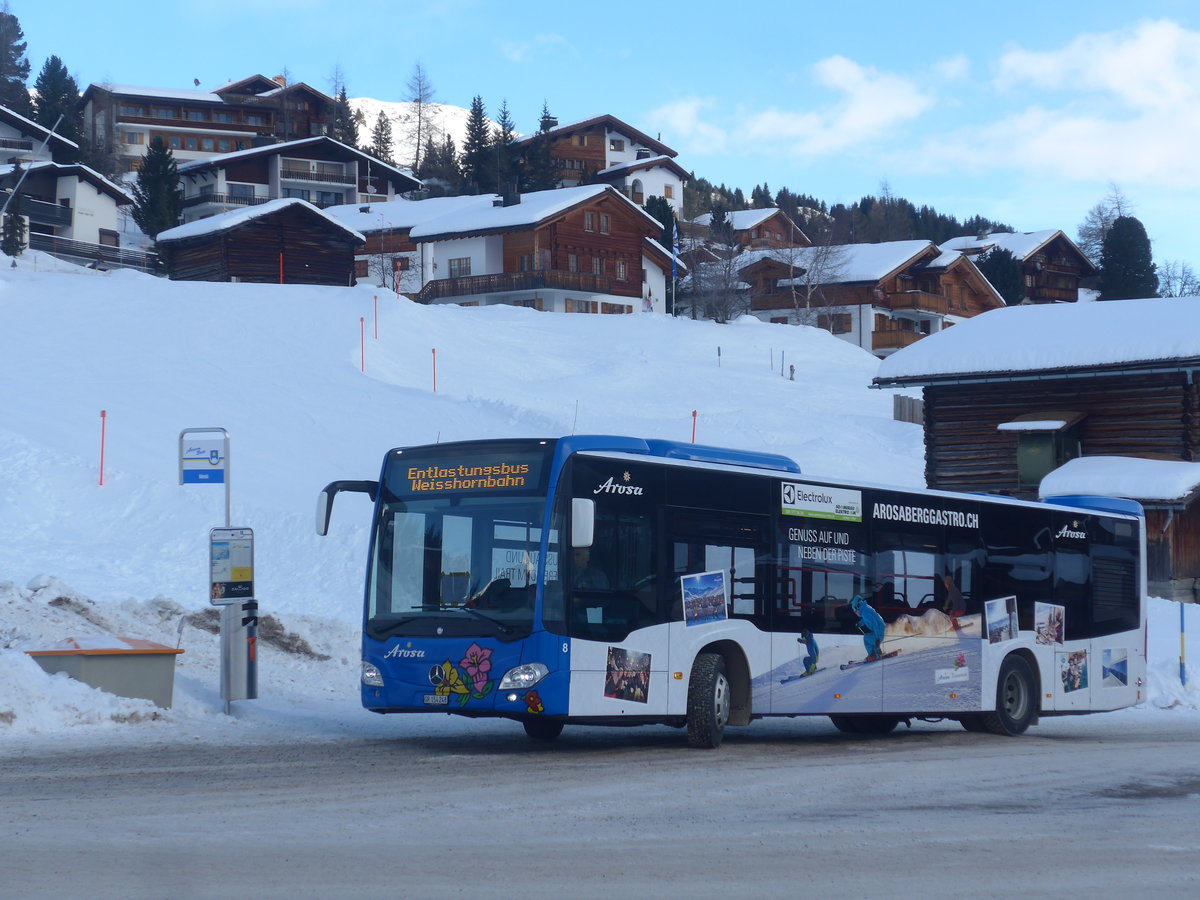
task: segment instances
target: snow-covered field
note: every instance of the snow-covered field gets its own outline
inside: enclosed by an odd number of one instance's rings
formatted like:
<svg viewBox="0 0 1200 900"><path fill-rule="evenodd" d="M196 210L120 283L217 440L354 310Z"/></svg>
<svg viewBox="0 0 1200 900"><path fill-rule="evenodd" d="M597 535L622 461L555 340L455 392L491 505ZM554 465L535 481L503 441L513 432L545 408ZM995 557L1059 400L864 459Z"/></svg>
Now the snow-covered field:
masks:
<svg viewBox="0 0 1200 900"><path fill-rule="evenodd" d="M484 437L611 433L690 440L695 409L697 442L785 453L813 473L919 486L923 477L921 429L891 420L892 396L866 387L879 364L873 357L819 330L740 321L727 327L653 315L572 317L512 308L421 307L366 285L353 288L173 283L132 272L96 273L32 253L0 272L0 317L8 340L0 361L0 505L0 744L25 747L64 742L317 739L428 728L427 718L373 717L358 702L358 622L369 508L364 497L341 497L328 538L315 536L313 514L317 492L334 478L375 478L385 450L398 445ZM217 487L178 485L178 433L192 427L226 427L232 439L232 524L254 528L260 623L259 700L234 702L232 717L222 713L216 610L207 603L207 529L224 524L223 492ZM172 708L106 694L61 675L49 676L22 650L100 636L128 636L180 647ZM1151 605L1150 714L1198 716L1200 689L1179 683L1179 607L1156 599ZM99 483L102 409L105 429L103 486ZM365 334L365 373L360 371L360 334ZM1190 633L1200 629L1200 618L1188 609ZM1200 642L1191 640L1188 653L1200 660ZM795 381L780 376L794 363Z"/></svg>

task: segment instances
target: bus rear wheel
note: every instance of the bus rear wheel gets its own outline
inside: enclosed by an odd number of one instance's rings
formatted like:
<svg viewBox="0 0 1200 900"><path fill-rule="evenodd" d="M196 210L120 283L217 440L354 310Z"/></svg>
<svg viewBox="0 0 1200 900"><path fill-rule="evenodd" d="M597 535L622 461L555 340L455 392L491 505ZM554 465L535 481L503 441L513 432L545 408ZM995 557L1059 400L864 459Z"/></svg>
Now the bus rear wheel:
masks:
<svg viewBox="0 0 1200 900"><path fill-rule="evenodd" d="M693 665L688 690L687 721L688 742L690 746L705 749L714 749L720 746L729 717L731 697L730 685L726 675L723 657L715 653L701 653L696 658Z"/></svg>
<svg viewBox="0 0 1200 900"><path fill-rule="evenodd" d="M997 683L996 712L984 714L984 725L987 732L1007 736L1016 736L1025 732L1031 723L1036 711L1036 696L1033 672L1029 664L1023 657L1013 654L1005 658L1001 666Z"/></svg>
<svg viewBox="0 0 1200 900"><path fill-rule="evenodd" d="M563 731L564 726L561 721L546 719L525 719L523 723L524 730L529 737L535 740L547 742L555 740Z"/></svg>

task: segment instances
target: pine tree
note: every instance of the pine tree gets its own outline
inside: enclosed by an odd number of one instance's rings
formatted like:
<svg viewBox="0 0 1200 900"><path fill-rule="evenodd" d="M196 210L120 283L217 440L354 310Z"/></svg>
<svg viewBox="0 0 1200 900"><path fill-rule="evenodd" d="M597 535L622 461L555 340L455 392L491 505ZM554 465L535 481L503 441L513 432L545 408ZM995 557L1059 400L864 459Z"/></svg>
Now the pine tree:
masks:
<svg viewBox="0 0 1200 900"><path fill-rule="evenodd" d="M56 134L79 145L83 144L83 125L82 112L79 107L79 87L58 56L51 55L46 61L35 83L37 98L34 104L34 121L49 129L57 125ZM74 151L69 159L65 158L59 162L76 162L79 154Z"/></svg>
<svg viewBox="0 0 1200 900"><path fill-rule="evenodd" d="M1119 216L1113 222L1103 243L1100 267L1100 300L1113 300L1156 297L1158 285L1156 267L1152 260L1151 243L1143 225L1138 219L1130 216Z"/></svg>
<svg viewBox="0 0 1200 900"><path fill-rule="evenodd" d="M551 140L548 134L556 121L550 113L546 102L544 102L538 131L530 142L525 161L521 190L530 192L554 189L560 186L560 180L555 172L550 151Z"/></svg>
<svg viewBox="0 0 1200 900"><path fill-rule="evenodd" d="M1012 252L1006 249L997 247L992 249L978 259L976 264L978 269L1001 296L1007 305L1017 305L1024 299L1025 293L1024 279L1020 264Z"/></svg>
<svg viewBox="0 0 1200 900"><path fill-rule="evenodd" d="M27 44L24 39L24 35L16 16L11 13L9 6L6 1L0 9L0 104L32 120L34 112L27 85L31 65L26 57Z"/></svg>
<svg viewBox="0 0 1200 900"><path fill-rule="evenodd" d="M8 205L2 225L2 236L0 236L0 249L6 256L15 257L22 253L26 240L26 232L21 203L21 196L14 192ZM22 175L21 162L17 161L10 176L14 185L20 181Z"/></svg>
<svg viewBox="0 0 1200 900"><path fill-rule="evenodd" d="M329 136L335 140L348 146L357 148L359 140L358 127L354 112L349 103L344 84L340 90L331 109L329 127Z"/></svg>
<svg viewBox="0 0 1200 900"><path fill-rule="evenodd" d="M182 210L182 198L178 168L172 152L165 144L160 136L152 139L147 152L143 157L132 192L134 199L131 214L135 222L144 233L152 238L177 224Z"/></svg>
<svg viewBox="0 0 1200 900"><path fill-rule="evenodd" d="M372 140L369 152L376 158L390 165L395 165L392 153L393 141L393 135L390 120L383 110L379 111L372 133Z"/></svg>
<svg viewBox="0 0 1200 900"><path fill-rule="evenodd" d="M485 109L482 99L479 95L475 95L471 103L461 157L463 177L470 191L474 193L491 193L495 191L494 172L490 151L490 129L485 114Z"/></svg>
<svg viewBox="0 0 1200 900"><path fill-rule="evenodd" d="M515 186L514 182L518 180L519 166L518 152L515 144L516 138L515 126L511 117L506 100L501 103L492 137L491 152L495 168L495 182L498 191L503 192Z"/></svg>

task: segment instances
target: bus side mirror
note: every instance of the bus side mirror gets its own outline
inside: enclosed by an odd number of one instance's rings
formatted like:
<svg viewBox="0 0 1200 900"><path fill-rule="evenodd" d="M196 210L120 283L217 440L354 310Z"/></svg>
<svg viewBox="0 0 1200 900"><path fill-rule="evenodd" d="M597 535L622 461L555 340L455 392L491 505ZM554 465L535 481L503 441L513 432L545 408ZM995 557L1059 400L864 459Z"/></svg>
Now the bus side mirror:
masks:
<svg viewBox="0 0 1200 900"><path fill-rule="evenodd" d="M331 483L324 488L319 495L316 510L316 534L323 536L327 536L333 503L336 494L345 491L367 493L373 502L378 496L378 482L372 481L361 481L340 480Z"/></svg>
<svg viewBox="0 0 1200 900"><path fill-rule="evenodd" d="M592 546L594 535L595 509L595 501L581 498L572 498L571 535L571 544L573 548L588 547Z"/></svg>

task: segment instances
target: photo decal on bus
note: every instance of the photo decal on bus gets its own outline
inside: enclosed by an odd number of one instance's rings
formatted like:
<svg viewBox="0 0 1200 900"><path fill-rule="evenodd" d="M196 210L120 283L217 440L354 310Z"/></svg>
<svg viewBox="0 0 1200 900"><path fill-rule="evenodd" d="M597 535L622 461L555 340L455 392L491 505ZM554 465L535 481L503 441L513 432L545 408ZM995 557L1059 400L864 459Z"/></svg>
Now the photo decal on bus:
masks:
<svg viewBox="0 0 1200 900"><path fill-rule="evenodd" d="M651 663L651 653L608 646L604 697L640 703L648 703Z"/></svg>
<svg viewBox="0 0 1200 900"><path fill-rule="evenodd" d="M1065 608L1060 605L1035 602L1035 640L1037 644L1060 647L1064 645L1065 625Z"/></svg>
<svg viewBox="0 0 1200 900"><path fill-rule="evenodd" d="M720 570L680 576L684 618L686 626L697 626L728 619L728 584L725 571Z"/></svg>
<svg viewBox="0 0 1200 900"><path fill-rule="evenodd" d="M1088 688L1089 682L1088 659L1088 653L1086 649L1056 653L1060 678L1064 693L1070 693Z"/></svg>
<svg viewBox="0 0 1200 900"><path fill-rule="evenodd" d="M1110 648L1102 650L1102 678L1101 685L1106 688L1122 688L1128 686L1128 648Z"/></svg>
<svg viewBox="0 0 1200 900"><path fill-rule="evenodd" d="M989 643L995 644L1015 639L1018 635L1018 626L1016 606L1018 600L1014 595L1002 598L987 601L985 605L986 627Z"/></svg>

